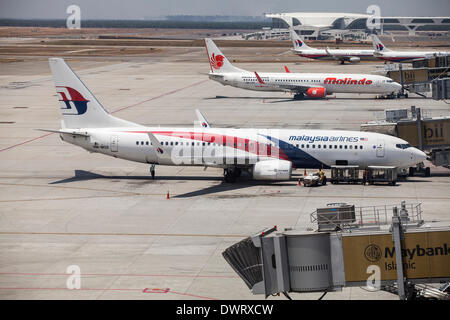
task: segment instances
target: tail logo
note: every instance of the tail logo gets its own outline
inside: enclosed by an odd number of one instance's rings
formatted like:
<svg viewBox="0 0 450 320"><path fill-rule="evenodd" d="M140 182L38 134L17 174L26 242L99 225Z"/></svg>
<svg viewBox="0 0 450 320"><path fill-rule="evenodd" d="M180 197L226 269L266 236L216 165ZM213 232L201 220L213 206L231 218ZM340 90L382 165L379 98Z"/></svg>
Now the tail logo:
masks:
<svg viewBox="0 0 450 320"><path fill-rule="evenodd" d="M59 96L61 104L61 109L65 111L62 111L63 115L81 115L87 112L87 103L90 101L86 99L78 91L70 87L58 86L57 88L57 92ZM75 106L76 111L71 107Z"/></svg>
<svg viewBox="0 0 450 320"><path fill-rule="evenodd" d="M213 53L210 59L211 66L215 69L219 69L223 66L224 62L224 56L220 55L217 55L217 56Z"/></svg>
<svg viewBox="0 0 450 320"><path fill-rule="evenodd" d="M301 47L303 44L301 40L296 40L296 45L299 47Z"/></svg>
<svg viewBox="0 0 450 320"><path fill-rule="evenodd" d="M378 51L382 51L384 48L384 46L380 43L376 45Z"/></svg>

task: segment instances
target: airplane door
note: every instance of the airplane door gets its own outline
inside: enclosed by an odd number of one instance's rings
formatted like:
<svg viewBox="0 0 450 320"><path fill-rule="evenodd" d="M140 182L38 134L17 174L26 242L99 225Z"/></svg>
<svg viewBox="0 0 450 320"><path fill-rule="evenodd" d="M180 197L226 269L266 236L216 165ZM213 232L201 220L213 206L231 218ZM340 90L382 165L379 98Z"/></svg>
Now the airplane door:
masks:
<svg viewBox="0 0 450 320"><path fill-rule="evenodd" d="M376 148L376 156L379 157L384 157L385 155L385 153L384 140L378 140Z"/></svg>
<svg viewBox="0 0 450 320"><path fill-rule="evenodd" d="M110 144L110 148L111 152L117 152L118 150L118 137L116 136L111 136Z"/></svg>

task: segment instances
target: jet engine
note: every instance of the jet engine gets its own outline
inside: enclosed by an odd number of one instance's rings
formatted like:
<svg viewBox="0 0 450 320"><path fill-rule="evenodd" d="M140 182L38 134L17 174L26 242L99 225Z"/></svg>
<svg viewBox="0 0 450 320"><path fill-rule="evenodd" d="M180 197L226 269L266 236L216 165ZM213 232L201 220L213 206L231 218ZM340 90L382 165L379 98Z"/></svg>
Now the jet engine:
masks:
<svg viewBox="0 0 450 320"><path fill-rule="evenodd" d="M306 95L311 98L322 98L326 96L326 89L321 87L316 87L318 88L310 88L306 91Z"/></svg>
<svg viewBox="0 0 450 320"><path fill-rule="evenodd" d="M350 63L358 63L360 62L360 58L358 57L350 57L349 60Z"/></svg>
<svg viewBox="0 0 450 320"><path fill-rule="evenodd" d="M253 173L253 179L258 180L288 180L291 178L292 168L292 162L284 160L277 160L273 160L259 161L253 167L252 175Z"/></svg>

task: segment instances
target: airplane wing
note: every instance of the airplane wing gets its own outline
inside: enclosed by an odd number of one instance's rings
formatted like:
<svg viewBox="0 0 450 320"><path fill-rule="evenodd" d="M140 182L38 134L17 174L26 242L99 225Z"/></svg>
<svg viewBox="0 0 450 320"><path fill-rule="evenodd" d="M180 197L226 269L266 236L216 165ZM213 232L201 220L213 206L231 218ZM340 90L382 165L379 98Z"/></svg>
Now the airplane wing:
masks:
<svg viewBox="0 0 450 320"><path fill-rule="evenodd" d="M66 130L61 129L61 130L43 129L37 129L35 130L46 132L64 134L68 134L77 136L88 137L91 135L86 132L82 132Z"/></svg>
<svg viewBox="0 0 450 320"><path fill-rule="evenodd" d="M224 75L212 73L210 73L208 74L210 79L222 80L224 77Z"/></svg>
<svg viewBox="0 0 450 320"><path fill-rule="evenodd" d="M297 93L306 93L308 89L313 88L320 88L321 86L304 85L282 84L271 84L267 86L270 86L276 88L282 89L286 91L289 91ZM256 77L259 83L261 84L265 84L267 85L261 78L258 74L259 73L255 72Z"/></svg>
<svg viewBox="0 0 450 320"><path fill-rule="evenodd" d="M200 123L202 127L207 128L211 128L211 127L209 123L203 115L198 109L195 110L197 115L198 120Z"/></svg>

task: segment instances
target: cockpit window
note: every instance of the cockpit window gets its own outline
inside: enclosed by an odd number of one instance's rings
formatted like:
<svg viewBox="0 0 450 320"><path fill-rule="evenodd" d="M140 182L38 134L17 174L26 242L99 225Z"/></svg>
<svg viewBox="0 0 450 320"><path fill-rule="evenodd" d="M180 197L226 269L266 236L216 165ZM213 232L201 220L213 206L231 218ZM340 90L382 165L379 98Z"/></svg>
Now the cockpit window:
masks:
<svg viewBox="0 0 450 320"><path fill-rule="evenodd" d="M400 149L406 149L412 146L409 144L396 144L396 147Z"/></svg>
<svg viewBox="0 0 450 320"><path fill-rule="evenodd" d="M394 81L392 80L386 80L387 83L392 83Z"/></svg>

